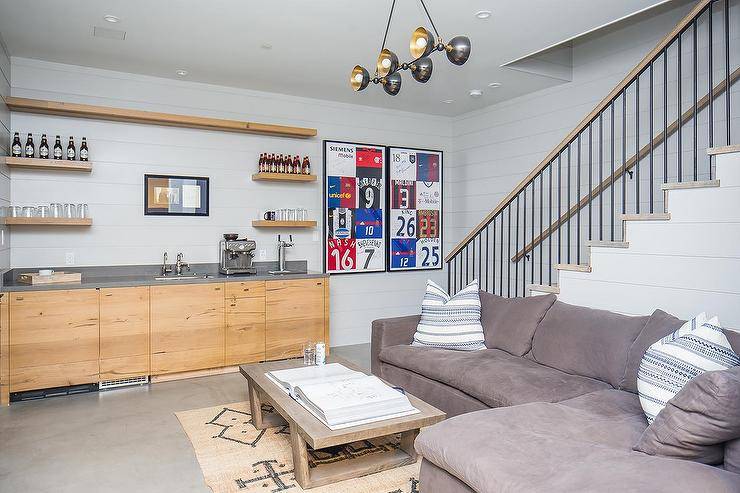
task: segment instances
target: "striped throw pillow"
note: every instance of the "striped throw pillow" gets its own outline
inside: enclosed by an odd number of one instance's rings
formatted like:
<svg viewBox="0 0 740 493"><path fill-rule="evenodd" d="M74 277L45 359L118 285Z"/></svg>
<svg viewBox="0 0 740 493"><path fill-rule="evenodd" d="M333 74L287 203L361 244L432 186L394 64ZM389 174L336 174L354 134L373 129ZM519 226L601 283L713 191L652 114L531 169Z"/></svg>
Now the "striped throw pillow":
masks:
<svg viewBox="0 0 740 493"><path fill-rule="evenodd" d="M479 295L479 285L476 279L456 294L450 297L446 291L432 281L428 280L422 306L421 318L416 331L412 345L419 346L433 347L464 351L472 351L485 349L483 328L480 321L481 313L481 305Z"/></svg>
<svg viewBox="0 0 740 493"><path fill-rule="evenodd" d="M740 358L732 349L716 317L706 321L706 315L702 313L685 324L673 333L656 342L648 348L639 367L637 384L640 402L649 424L653 421L669 400L675 396L689 380L707 371L723 370L740 365Z"/></svg>

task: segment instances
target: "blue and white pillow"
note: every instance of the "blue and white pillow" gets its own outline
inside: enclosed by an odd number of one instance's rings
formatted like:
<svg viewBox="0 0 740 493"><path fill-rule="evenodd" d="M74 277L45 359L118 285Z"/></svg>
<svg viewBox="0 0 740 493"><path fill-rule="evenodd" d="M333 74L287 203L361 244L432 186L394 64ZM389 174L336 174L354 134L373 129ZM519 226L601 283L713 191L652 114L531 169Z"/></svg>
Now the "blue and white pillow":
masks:
<svg viewBox="0 0 740 493"><path fill-rule="evenodd" d="M432 281L428 280L422 306L421 318L416 331L412 345L419 346L433 347L463 351L472 351L485 349L483 328L480 321L481 313L481 306L479 294L479 285L477 280L473 281L460 291L451 297L445 290Z"/></svg>
<svg viewBox="0 0 740 493"><path fill-rule="evenodd" d="M723 370L740 365L740 357L732 349L720 325L717 317L707 320L706 314L703 313L682 325L679 329L650 346L642 359L638 372L637 386L641 405L650 424L669 400L675 396L689 380L707 371Z"/></svg>

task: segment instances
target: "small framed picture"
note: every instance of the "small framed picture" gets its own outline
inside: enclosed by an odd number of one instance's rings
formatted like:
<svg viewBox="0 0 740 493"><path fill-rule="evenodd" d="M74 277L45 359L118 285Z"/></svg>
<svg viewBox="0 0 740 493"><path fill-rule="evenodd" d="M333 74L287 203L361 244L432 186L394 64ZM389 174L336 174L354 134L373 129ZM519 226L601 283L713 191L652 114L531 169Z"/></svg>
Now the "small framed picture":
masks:
<svg viewBox="0 0 740 493"><path fill-rule="evenodd" d="M196 216L209 216L209 177L198 177L144 174L144 215Z"/></svg>

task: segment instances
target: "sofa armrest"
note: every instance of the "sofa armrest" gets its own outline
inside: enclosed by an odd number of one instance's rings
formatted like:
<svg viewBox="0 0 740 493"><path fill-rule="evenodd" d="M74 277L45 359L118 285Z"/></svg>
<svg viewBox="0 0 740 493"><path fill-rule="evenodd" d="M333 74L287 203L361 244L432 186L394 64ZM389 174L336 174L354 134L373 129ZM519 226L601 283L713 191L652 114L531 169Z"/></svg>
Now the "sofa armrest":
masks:
<svg viewBox="0 0 740 493"><path fill-rule="evenodd" d="M420 315L413 315L400 317L381 319L372 322L371 348L371 372L379 377L380 365L379 354L382 349L390 346L411 344L415 332L420 319Z"/></svg>

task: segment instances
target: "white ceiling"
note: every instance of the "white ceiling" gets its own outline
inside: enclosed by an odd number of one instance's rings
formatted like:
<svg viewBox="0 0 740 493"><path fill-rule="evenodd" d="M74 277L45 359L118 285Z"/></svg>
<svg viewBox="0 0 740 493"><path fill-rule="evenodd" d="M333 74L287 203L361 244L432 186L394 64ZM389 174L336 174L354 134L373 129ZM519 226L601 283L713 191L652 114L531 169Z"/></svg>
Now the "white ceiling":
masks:
<svg viewBox="0 0 740 493"><path fill-rule="evenodd" d="M431 81L424 85L415 82L408 72L404 72L401 93L394 98L385 94L380 86L371 85L364 91L356 94L348 87L349 72L356 63L367 67L372 73L392 0L159 0L0 0L0 31L12 55L177 79L175 69L187 69L187 80L433 114L456 115L563 82L546 77L500 67L503 64L666 1L653 0L425 0L434 21L444 39L463 33L472 39L472 54L468 63L460 67L452 65L441 52L433 54L434 72ZM418 0L397 0L387 46L403 60L409 60L408 38L415 27L428 26ZM126 30L125 41L92 37L93 26ZM494 13L488 20L478 20L473 13L486 8ZM116 25L103 21L104 14L112 14L122 19ZM470 98L467 91L478 88L485 93L479 100ZM490 81L503 83L498 89L488 88ZM453 104L442 104L442 100L454 99ZM269 51L260 47L264 44L273 45Z"/></svg>

